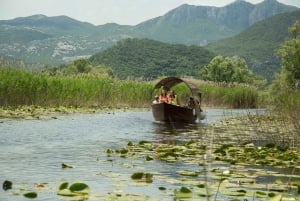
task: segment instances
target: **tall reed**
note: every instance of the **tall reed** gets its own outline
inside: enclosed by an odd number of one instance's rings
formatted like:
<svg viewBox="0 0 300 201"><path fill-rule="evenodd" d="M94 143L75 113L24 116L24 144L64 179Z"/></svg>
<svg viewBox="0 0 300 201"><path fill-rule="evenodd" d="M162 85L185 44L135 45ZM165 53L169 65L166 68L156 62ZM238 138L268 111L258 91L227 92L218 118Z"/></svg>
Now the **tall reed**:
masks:
<svg viewBox="0 0 300 201"><path fill-rule="evenodd" d="M232 85L234 86L226 85L221 85L214 83L203 83L200 85L200 89L204 95L203 98L203 102L208 105L211 106L215 106L215 105L233 108L257 108L259 104L258 101L259 95L257 90L253 87L246 85Z"/></svg>
<svg viewBox="0 0 300 201"><path fill-rule="evenodd" d="M129 81L119 81L106 77L97 77L86 75L82 75L70 77L62 76L47 76L40 74L36 74L20 70L8 69L0 69L0 106L32 105L51 106L61 105L64 106L107 106L109 107L123 105L121 106L140 107L145 105L152 99L152 90L153 86L149 83L144 83Z"/></svg>
<svg viewBox="0 0 300 201"><path fill-rule="evenodd" d="M160 90L154 90L154 83L128 80L123 81L110 78L111 77L101 77L93 75L83 74L68 76L53 76L34 73L22 70L4 68L0 68L0 106L36 105L45 106L99 106L116 107L120 106L137 107L149 107L155 94L159 94ZM248 86L220 86L216 84L202 82L195 85L200 88L203 95L202 103L207 106L239 108L249 108L257 107L258 93L255 89ZM174 89L179 98L182 105L185 104L191 94L187 86L183 84L178 84Z"/></svg>

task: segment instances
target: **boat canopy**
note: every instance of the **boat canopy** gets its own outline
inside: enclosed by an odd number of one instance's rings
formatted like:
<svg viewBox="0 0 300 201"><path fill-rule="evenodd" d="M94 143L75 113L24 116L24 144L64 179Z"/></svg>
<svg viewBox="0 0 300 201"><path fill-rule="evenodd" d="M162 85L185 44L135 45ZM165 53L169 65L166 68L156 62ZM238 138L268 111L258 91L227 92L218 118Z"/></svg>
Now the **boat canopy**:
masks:
<svg viewBox="0 0 300 201"><path fill-rule="evenodd" d="M198 96L201 100L201 93L199 89L192 83L188 81L181 78L175 77L168 77L164 78L157 83L154 88L157 89L161 88L161 87L165 88L170 89L176 85L181 83L185 83L188 87L193 95L193 96L197 97Z"/></svg>

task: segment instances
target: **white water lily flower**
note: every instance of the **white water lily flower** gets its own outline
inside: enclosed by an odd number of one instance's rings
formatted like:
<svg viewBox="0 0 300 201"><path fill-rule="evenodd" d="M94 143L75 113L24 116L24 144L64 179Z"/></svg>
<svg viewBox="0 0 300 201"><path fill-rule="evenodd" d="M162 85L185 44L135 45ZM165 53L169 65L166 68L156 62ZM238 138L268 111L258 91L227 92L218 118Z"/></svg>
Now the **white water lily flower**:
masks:
<svg viewBox="0 0 300 201"><path fill-rule="evenodd" d="M227 175L230 174L230 170L224 170L223 173L223 175Z"/></svg>

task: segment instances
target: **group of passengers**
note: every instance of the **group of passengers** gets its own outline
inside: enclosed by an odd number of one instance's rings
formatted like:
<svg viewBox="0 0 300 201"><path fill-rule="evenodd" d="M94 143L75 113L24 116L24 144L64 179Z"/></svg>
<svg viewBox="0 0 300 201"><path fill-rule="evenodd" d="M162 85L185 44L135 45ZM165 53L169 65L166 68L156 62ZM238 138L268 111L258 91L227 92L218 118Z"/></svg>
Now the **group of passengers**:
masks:
<svg viewBox="0 0 300 201"><path fill-rule="evenodd" d="M177 96L173 90L170 90L169 94L168 92L167 94L167 90L163 89L162 90L159 96L157 94L154 98L153 104L162 103L164 102L170 104L175 105L179 105L178 101ZM190 97L186 107L194 109L196 106L196 105L195 101L193 97Z"/></svg>
<svg viewBox="0 0 300 201"><path fill-rule="evenodd" d="M153 100L154 105L156 103L162 103L164 102L169 104L178 105L178 102L177 97L173 90L172 90L168 93L167 94L167 90L163 89L158 97L158 95L156 95L154 101Z"/></svg>

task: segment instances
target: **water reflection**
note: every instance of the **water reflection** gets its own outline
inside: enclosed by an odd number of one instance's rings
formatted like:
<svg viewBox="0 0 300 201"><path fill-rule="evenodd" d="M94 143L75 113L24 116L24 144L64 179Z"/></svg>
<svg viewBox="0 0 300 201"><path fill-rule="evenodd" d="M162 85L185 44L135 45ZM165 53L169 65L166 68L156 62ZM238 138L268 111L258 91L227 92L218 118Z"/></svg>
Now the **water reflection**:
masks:
<svg viewBox="0 0 300 201"><path fill-rule="evenodd" d="M155 142L167 144L174 144L172 145L183 143L189 140L190 140L190 138L196 134L199 135L201 132L201 128L205 126L203 123L193 123L195 124L187 123L181 123L175 122L177 123L171 122L153 122L154 131L153 134L153 141Z"/></svg>

